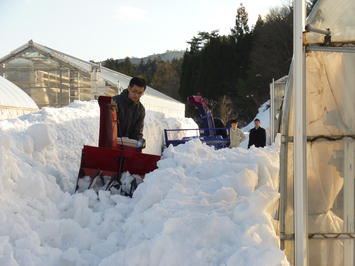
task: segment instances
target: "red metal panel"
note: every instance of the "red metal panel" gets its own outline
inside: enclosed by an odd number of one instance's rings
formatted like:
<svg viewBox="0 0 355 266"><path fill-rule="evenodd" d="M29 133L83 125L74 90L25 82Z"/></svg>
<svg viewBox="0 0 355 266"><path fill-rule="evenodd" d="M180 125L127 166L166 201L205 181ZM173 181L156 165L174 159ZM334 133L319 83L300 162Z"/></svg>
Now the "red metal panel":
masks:
<svg viewBox="0 0 355 266"><path fill-rule="evenodd" d="M151 172L157 168L157 161L160 160L160 156L147 154L142 153L135 148L124 146L118 149L112 149L100 147L94 147L85 145L83 149L82 157L81 170L85 171L83 176L90 176L95 174L99 171L103 171L104 175L112 176L113 174L117 174L118 168L118 158L126 158L123 169L123 171L127 171L131 173L143 176L147 173Z"/></svg>

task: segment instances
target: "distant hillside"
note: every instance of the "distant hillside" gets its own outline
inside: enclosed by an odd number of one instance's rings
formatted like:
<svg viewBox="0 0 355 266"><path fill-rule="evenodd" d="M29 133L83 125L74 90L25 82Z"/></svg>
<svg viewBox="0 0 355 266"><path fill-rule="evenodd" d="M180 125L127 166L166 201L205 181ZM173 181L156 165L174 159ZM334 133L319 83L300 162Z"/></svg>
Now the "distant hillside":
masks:
<svg viewBox="0 0 355 266"><path fill-rule="evenodd" d="M166 62L170 62L174 59L179 59L183 58L185 51L179 51L173 50L175 51L166 51L165 53L157 54L150 55L142 58L132 57L129 58L132 64L137 65L139 64L142 59L145 64L150 58L150 60L154 60L159 58L163 61ZM126 59L117 59L118 63L122 62Z"/></svg>

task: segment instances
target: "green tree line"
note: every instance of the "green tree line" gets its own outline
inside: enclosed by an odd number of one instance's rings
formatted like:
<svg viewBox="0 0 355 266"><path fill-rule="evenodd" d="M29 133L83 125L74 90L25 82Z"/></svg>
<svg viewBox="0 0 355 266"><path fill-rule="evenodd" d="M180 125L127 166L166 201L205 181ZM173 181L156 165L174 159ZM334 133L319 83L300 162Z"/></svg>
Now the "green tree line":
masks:
<svg viewBox="0 0 355 266"><path fill-rule="evenodd" d="M206 98L213 110L215 116L220 117L225 123L229 120L237 118L242 124L249 122L256 114L259 106L269 98L269 83L274 79L280 78L288 74L292 56L292 38L293 16L292 7L288 6L271 10L263 19L260 15L254 27L249 28L247 11L242 3L236 11L235 23L231 29L230 34L222 35L217 31L207 32L200 32L188 42L188 47L182 59L165 62L159 59L151 60L135 65L127 58L122 62L110 58L104 62L105 66L131 76L139 75L145 78L150 86L164 93L186 103L186 98L191 95L199 94ZM187 105L187 115L193 117L197 116L191 107ZM309 1L309 7L313 6L316 1Z"/></svg>
<svg viewBox="0 0 355 266"><path fill-rule="evenodd" d="M128 57L122 61L111 58L104 61L103 64L106 67L111 69L125 74L131 76L139 76L144 78L150 86L156 89L165 94L182 101L178 90L180 86L180 82L182 59L174 59L171 61L164 61L159 58L158 59L150 60L150 59L145 62L144 63L142 59L138 65L132 63Z"/></svg>

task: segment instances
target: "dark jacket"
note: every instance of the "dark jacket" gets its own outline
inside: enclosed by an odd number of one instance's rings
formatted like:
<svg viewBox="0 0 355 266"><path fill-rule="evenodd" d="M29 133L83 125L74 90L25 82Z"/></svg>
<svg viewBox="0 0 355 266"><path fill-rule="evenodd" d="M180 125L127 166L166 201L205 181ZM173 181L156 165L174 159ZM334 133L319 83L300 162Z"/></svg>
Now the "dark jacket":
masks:
<svg viewBox="0 0 355 266"><path fill-rule="evenodd" d="M266 132L264 128L260 127L258 129L254 128L250 130L249 140L248 147L249 148L253 145L255 145L255 147L264 147L266 144Z"/></svg>
<svg viewBox="0 0 355 266"><path fill-rule="evenodd" d="M123 137L129 137L127 138L138 140L143 138L143 130L145 113L145 109L140 102L135 102L128 98L128 91L126 88L121 94L113 97L113 100L117 103L118 109L118 136Z"/></svg>

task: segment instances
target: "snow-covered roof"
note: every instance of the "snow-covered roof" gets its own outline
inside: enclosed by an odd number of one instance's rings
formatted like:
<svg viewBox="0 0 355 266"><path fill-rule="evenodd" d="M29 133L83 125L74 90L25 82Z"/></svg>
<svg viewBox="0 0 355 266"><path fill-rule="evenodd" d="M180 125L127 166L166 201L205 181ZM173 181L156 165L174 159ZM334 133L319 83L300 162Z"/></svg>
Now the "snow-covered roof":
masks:
<svg viewBox="0 0 355 266"><path fill-rule="evenodd" d="M48 54L57 59L73 66L74 67L79 69L84 72L91 73L93 68L98 69L97 75L102 78L112 85L115 86L120 85L118 87L127 88L132 77L104 67L99 64L83 60L75 57L53 49L37 43L30 40L29 42L13 51L6 56L0 59L0 63L30 47L32 47L38 50ZM156 97L161 98L165 100L169 100L177 103L181 103L180 102L148 86L147 87L145 93L147 95Z"/></svg>
<svg viewBox="0 0 355 266"><path fill-rule="evenodd" d="M25 109L29 109L38 110L38 108L37 104L33 101L31 97L24 92L24 91L13 83L6 79L0 76L0 108L6 108L11 107Z"/></svg>

